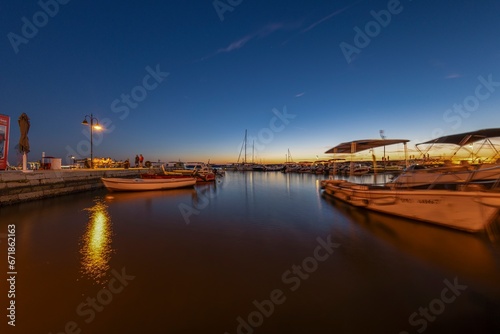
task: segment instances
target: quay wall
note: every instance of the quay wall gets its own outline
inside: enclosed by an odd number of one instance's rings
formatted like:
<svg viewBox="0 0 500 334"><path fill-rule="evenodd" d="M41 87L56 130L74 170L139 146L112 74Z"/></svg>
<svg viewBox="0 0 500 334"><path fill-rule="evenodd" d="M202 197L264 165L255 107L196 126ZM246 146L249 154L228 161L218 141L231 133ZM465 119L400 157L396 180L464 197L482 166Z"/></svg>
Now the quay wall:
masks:
<svg viewBox="0 0 500 334"><path fill-rule="evenodd" d="M139 177L141 173L147 172L147 169L100 169L89 170L85 169L67 170L36 170L31 172L13 171L0 172L0 206L4 206L22 202L92 190L104 187L100 177Z"/></svg>

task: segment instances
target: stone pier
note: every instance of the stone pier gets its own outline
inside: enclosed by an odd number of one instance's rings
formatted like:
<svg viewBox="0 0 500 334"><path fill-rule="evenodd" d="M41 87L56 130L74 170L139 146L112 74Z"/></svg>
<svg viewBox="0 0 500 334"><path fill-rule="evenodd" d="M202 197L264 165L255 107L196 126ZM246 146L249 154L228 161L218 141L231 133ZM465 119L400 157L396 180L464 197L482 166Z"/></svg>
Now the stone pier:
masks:
<svg viewBox="0 0 500 334"><path fill-rule="evenodd" d="M45 170L40 170L27 172L17 171L4 171L0 172L0 206L8 205L21 202L68 194L78 192L93 190L104 186L100 178L103 177L125 177L129 178L138 177L148 169L142 169L135 168L131 169L103 169Z"/></svg>

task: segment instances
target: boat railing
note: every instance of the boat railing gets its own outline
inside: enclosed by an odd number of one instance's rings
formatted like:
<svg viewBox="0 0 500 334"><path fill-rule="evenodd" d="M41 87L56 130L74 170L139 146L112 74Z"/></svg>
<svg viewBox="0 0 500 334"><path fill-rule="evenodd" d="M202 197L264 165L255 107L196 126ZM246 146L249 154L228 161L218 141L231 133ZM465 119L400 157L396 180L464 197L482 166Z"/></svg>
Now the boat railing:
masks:
<svg viewBox="0 0 500 334"><path fill-rule="evenodd" d="M496 164L483 164L481 165L463 165L438 167L412 166L408 169L391 183L391 187L402 189L431 189L442 188L451 190L454 189L458 190L463 189L473 189L473 187L462 187L462 185L477 184L481 184L484 189L494 189L500 187L500 165Z"/></svg>

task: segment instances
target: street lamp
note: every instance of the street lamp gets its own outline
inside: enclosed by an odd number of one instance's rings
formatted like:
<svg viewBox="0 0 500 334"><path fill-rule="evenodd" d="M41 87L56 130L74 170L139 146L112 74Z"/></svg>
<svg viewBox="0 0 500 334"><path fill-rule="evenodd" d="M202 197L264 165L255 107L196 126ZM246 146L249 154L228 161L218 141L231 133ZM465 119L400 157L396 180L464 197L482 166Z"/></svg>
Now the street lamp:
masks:
<svg viewBox="0 0 500 334"><path fill-rule="evenodd" d="M384 173L386 169L386 167L385 148L385 144L383 147L384 150L383 155L383 159ZM384 130L380 130L379 133L381 138L384 140L386 139L385 132Z"/></svg>
<svg viewBox="0 0 500 334"><path fill-rule="evenodd" d="M84 119L82 122L83 125L90 126L90 168L93 169L93 129L99 130L102 128L99 124L99 122L97 118L93 117L92 113L89 115L85 115ZM89 118L90 124L87 120L87 118ZM95 125L94 123L95 120Z"/></svg>

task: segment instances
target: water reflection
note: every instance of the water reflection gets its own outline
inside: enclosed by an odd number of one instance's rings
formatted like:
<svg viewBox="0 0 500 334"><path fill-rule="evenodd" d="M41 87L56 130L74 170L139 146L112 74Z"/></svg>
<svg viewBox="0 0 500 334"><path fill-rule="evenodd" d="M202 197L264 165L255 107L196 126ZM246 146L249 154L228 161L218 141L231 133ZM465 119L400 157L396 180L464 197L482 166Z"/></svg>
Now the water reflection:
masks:
<svg viewBox="0 0 500 334"><path fill-rule="evenodd" d="M199 208L204 208L208 205L210 200L216 198L217 194L217 186L218 186L216 182L211 182L207 183L203 183L196 185L196 191L191 192L191 197L194 207Z"/></svg>
<svg viewBox="0 0 500 334"><path fill-rule="evenodd" d="M127 192L118 192L108 193L105 197L105 201L110 203L125 202L130 202L135 204L139 203L149 205L155 201L160 201L164 200L168 198L183 198L191 196L197 192L194 188L181 188L179 189L159 190L149 191Z"/></svg>
<svg viewBox="0 0 500 334"><path fill-rule="evenodd" d="M361 208L354 207L323 194L324 199L335 207L346 219L368 231L373 235L391 245L396 249L428 264L447 270L451 273L478 283L490 293L500 296L500 290L497 283L500 278L500 271L495 254L498 245L489 241L486 235L468 233L434 225L382 214Z"/></svg>
<svg viewBox="0 0 500 334"><path fill-rule="evenodd" d="M97 283L106 283L105 275L109 268L109 262L112 251L111 245L112 239L111 220L107 210L107 206L100 199L96 199L94 207L83 209L89 212L89 219L86 231L83 237L82 247L80 250L82 257L81 263L82 267L82 272Z"/></svg>
<svg viewBox="0 0 500 334"><path fill-rule="evenodd" d="M334 175L333 178L335 179L346 180L350 182L356 183L367 184L385 184L393 180L399 174L389 173L378 173L376 174L368 174L359 176L341 175Z"/></svg>

